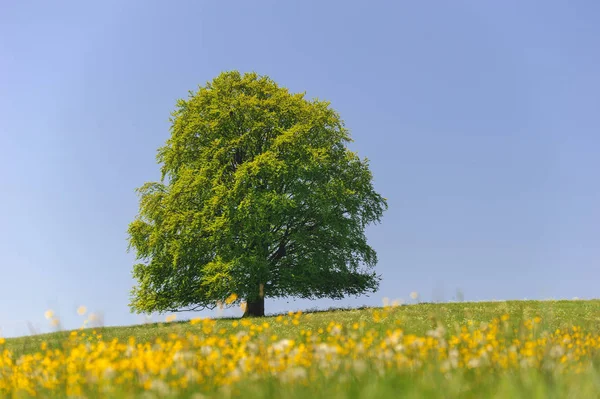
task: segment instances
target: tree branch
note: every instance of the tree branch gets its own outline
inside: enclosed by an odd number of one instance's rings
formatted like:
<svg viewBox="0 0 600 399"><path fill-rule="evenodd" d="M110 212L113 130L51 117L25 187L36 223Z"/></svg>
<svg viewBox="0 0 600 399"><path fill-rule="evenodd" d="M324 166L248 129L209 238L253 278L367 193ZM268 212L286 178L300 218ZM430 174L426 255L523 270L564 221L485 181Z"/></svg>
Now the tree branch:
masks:
<svg viewBox="0 0 600 399"><path fill-rule="evenodd" d="M216 304L212 304L214 305L197 305L189 308L185 308L181 309L180 308L174 309L166 309L165 312L175 313L186 312L196 311L207 310L213 310L216 308Z"/></svg>

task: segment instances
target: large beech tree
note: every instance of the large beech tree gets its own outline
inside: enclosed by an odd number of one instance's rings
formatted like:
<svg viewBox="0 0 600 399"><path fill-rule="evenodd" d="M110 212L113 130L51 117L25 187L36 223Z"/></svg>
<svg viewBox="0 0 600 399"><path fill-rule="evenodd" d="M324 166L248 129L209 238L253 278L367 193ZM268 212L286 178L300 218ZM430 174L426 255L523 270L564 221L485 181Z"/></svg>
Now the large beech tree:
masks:
<svg viewBox="0 0 600 399"><path fill-rule="evenodd" d="M132 268L137 284L132 290L131 310L140 313L211 309L234 293L238 296L234 304L246 301L245 316L263 316L265 297L336 298L376 291L380 278L373 270L377 260L376 253L367 243L364 231L368 224L379 221L387 205L385 199L374 190L367 160L360 158L346 147L351 138L338 114L324 101L306 99L304 94L293 94L267 77L251 73L244 74L235 71L223 73L184 100L179 100L171 119L171 136L158 152L157 159L162 168L161 182L148 182L138 189L140 200L139 213L128 229L130 248L134 249L140 262Z"/></svg>

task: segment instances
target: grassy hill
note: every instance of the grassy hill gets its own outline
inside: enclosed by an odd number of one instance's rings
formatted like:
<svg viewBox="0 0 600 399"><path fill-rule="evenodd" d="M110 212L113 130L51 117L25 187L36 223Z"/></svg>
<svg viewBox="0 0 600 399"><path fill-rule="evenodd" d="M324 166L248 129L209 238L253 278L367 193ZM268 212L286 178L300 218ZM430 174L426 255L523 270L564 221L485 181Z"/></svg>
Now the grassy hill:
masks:
<svg viewBox="0 0 600 399"><path fill-rule="evenodd" d="M426 304L370 309L335 310L282 315L250 320L218 319L99 328L8 339L0 348L0 394L36 393L38 397L63 397L68 394L89 397L137 397L142 393L159 397L222 397L242 395L246 397L447 397L596 397L600 389L600 301L526 301Z"/></svg>

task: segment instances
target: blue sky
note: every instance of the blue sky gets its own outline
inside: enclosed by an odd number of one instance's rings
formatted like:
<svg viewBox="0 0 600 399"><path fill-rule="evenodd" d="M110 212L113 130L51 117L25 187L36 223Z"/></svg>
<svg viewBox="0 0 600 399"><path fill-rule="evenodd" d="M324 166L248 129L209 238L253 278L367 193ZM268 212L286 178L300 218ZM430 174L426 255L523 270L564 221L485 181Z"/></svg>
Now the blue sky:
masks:
<svg viewBox="0 0 600 399"><path fill-rule="evenodd" d="M390 202L382 224L368 228L368 238L381 259L377 269L384 277L378 294L338 301L267 301L268 312L333 306L379 305L384 297L406 299L413 290L424 300L452 300L460 289L466 300L598 297L600 249L600 111L600 3L593 1L484 2L459 0L450 2L258 1L57 1L53 2L5 0L0 3L0 247L0 327L4 337L28 333L27 321L43 332L51 330L42 313L51 307L59 314L66 328L78 328L83 319L74 312L80 304L103 314L106 325L134 324L144 320L127 309L134 255L126 252L126 228L137 212L136 187L160 176L155 153L168 137L169 117L176 101L225 70L257 71L293 91L332 101L356 139L351 148L370 159L376 187Z"/></svg>

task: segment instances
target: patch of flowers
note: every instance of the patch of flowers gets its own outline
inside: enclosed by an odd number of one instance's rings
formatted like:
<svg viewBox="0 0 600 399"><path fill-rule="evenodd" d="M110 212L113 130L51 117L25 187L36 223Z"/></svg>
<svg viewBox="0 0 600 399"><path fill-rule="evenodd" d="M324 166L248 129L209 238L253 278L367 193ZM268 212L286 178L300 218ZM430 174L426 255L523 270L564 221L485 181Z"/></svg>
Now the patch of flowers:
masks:
<svg viewBox="0 0 600 399"><path fill-rule="evenodd" d="M293 327L295 336L280 338L273 334L271 325L263 320L249 320L233 321L229 329L220 328L213 319L192 319L193 332L172 334L166 339L157 339L152 342L137 342L133 336L126 341L106 340L95 331L73 331L60 349L51 349L43 342L38 352L17 357L6 346L4 340L0 340L0 396L22 395L31 396L58 394L69 397L80 397L90 395L109 397L124 387L131 392L150 391L161 397L189 390L210 391L224 387L232 388L245 381L274 378L285 384L308 384L316 380L343 378L372 374L441 372L451 378L453 372L459 370L477 373L502 373L525 369L543 370L551 373L582 372L592 367L600 352L600 336L586 333L576 326L566 330L544 331L539 316L526 321L516 328L506 315L486 323L475 323L471 321L451 332L441 325L422 336L405 333L398 323L394 328L383 329L378 323L389 315L384 311L371 312L372 320L356 322L346 325L333 321L321 328L303 328L303 316L299 313L269 321Z"/></svg>

